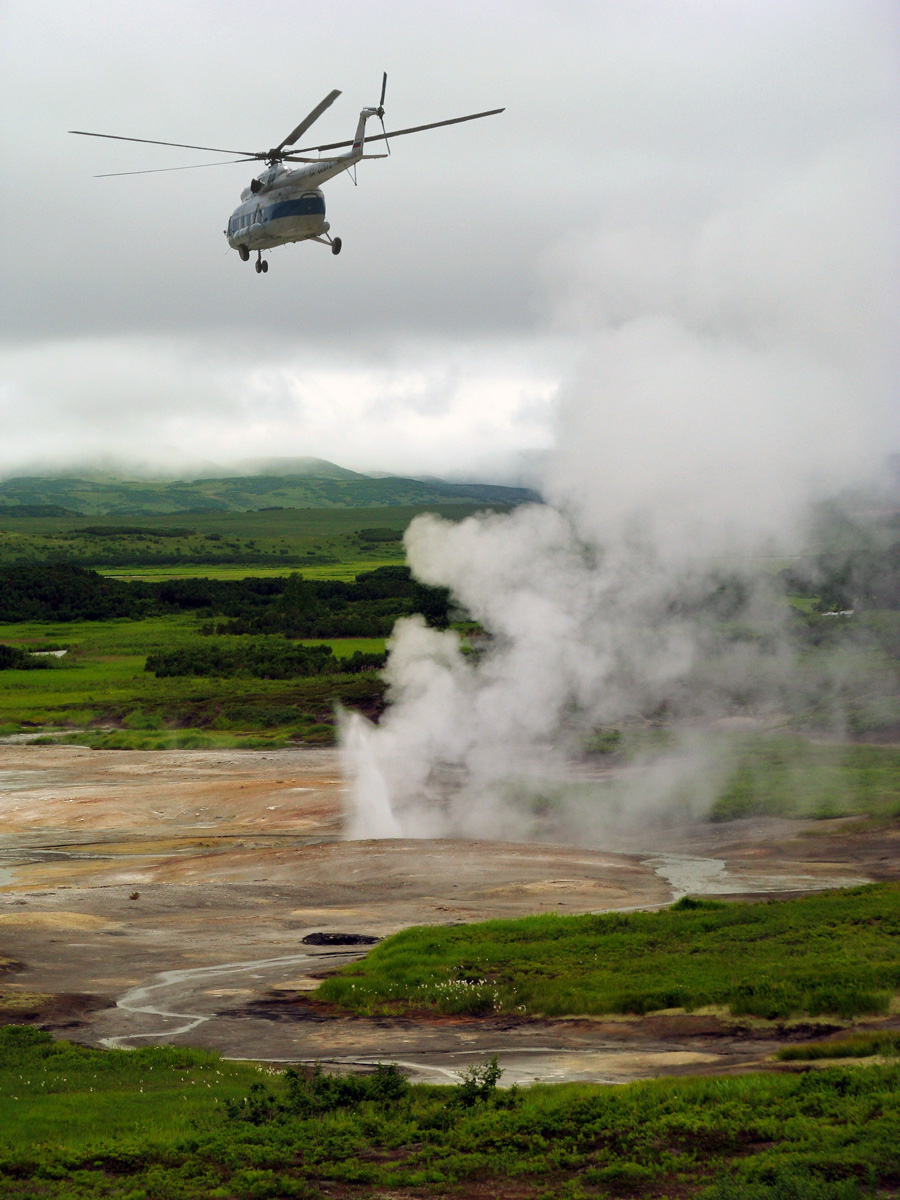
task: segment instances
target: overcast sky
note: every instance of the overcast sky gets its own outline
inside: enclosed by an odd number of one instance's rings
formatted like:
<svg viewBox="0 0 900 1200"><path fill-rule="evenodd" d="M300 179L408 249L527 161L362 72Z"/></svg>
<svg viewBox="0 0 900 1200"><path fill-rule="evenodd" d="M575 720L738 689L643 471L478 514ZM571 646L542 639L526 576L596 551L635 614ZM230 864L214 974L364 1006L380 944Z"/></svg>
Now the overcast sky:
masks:
<svg viewBox="0 0 900 1200"><path fill-rule="evenodd" d="M820 305L831 284L815 266L821 248L840 237L860 298L856 317L890 302L896 247L886 231L896 194L900 13L894 0L604 0L330 3L139 0L7 0L0 9L4 252L0 344L0 473L88 462L183 468L269 456L316 455L362 470L496 477L522 453L546 449L554 441L558 398L599 330L663 308L684 262L708 261L711 276L728 268L743 227L734 217L768 195L801 197L797 203L770 207L770 224L752 236L804 243L811 270L793 270L787 290L766 292L768 304ZM344 92L307 138L333 141L352 134L360 107L377 103L382 70L388 71L386 119L389 130L505 105L502 116L396 140L391 159L360 164L358 188L345 176L324 186L332 232L344 240L340 258L313 243L275 249L262 277L227 248L222 231L253 171L246 164L102 180L94 174L213 161L216 155L67 135L72 128L157 139L262 149L279 142L332 87ZM740 311L706 313L706 322L741 322ZM884 446L900 450L896 406ZM835 202L819 222L822 195ZM889 313L882 342L896 329Z"/></svg>

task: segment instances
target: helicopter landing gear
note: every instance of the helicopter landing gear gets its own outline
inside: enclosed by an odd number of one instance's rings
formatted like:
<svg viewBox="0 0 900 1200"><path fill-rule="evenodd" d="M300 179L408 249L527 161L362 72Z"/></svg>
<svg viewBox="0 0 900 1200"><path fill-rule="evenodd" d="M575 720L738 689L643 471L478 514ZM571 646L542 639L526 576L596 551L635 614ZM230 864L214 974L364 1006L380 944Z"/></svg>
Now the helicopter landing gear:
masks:
<svg viewBox="0 0 900 1200"><path fill-rule="evenodd" d="M257 273L267 273L269 265L267 260L262 260L260 251L256 262L255 267Z"/></svg>
<svg viewBox="0 0 900 1200"><path fill-rule="evenodd" d="M322 244L331 246L332 255L336 255L341 252L342 244L342 239L339 237L332 238L327 232L328 227L326 222L325 230L320 235L314 235L311 240L314 240Z"/></svg>
<svg viewBox="0 0 900 1200"><path fill-rule="evenodd" d="M250 254L249 248L245 245L239 245L238 250L241 260L245 262L249 260Z"/></svg>

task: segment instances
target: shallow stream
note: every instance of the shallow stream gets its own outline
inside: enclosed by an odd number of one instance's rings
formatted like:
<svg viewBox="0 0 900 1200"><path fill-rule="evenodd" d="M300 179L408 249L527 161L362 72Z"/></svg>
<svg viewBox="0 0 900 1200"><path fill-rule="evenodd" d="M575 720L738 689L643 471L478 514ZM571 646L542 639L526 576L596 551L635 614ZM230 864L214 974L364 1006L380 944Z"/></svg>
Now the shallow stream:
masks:
<svg viewBox="0 0 900 1200"><path fill-rule="evenodd" d="M503 1084L576 1081L616 1083L668 1073L674 1068L725 1062L724 1056L672 1044L625 1050L621 1042L597 1041L585 1048L538 1045L505 1044L503 1033L494 1031L495 1044L437 1050L410 1046L400 1057L386 1050L383 1055L327 1053L306 1056L302 1051L302 1026L296 1025L290 1041L299 1048L281 1058L271 1058L272 1025L260 1016L259 1054L252 1053L254 1016L243 1017L242 1040L249 1050L242 1057L271 1062L326 1062L345 1070L369 1069L381 1060L395 1061L414 1082L457 1083L460 1073L496 1054L503 1073ZM232 985L253 981L252 992L263 993L291 979L299 967L311 970L326 957L335 965L363 956L367 948L353 947L338 951L309 949L301 953L159 973L149 982L129 989L117 1001L117 1009L130 1017L134 1030L102 1038L103 1045L127 1048L145 1042L167 1043L192 1032L205 1023L220 1020L221 995L243 990ZM702 896L811 890L869 882L865 879L831 878L809 875L765 874L738 877L730 875L723 860L708 857L668 854L642 860L671 885L673 901L686 894ZM210 996L209 983L220 983L218 992Z"/></svg>

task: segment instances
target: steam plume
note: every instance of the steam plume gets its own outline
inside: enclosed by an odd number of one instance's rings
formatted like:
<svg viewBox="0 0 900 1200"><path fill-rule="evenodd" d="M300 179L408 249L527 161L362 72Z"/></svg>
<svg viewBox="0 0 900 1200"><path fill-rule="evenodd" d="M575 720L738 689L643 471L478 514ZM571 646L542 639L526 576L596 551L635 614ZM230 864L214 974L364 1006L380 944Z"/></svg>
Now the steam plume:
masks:
<svg viewBox="0 0 900 1200"><path fill-rule="evenodd" d="M350 836L529 836L548 796L571 776L571 757L591 730L666 709L694 729L736 712L764 713L782 703L793 671L782 628L786 611L770 588L772 555L797 551L808 501L872 476L889 445L888 337L894 245L887 228L892 189L886 143L866 129L817 150L795 168L780 167L739 197L723 193L690 223L674 222L668 207L609 212L593 244L561 252L548 275L560 321L583 337L583 361L559 397L556 442L543 487L548 504L452 523L430 515L415 519L406 537L409 562L419 580L448 587L457 603L490 634L483 654L464 656L455 633L431 630L417 617L397 623L387 670L391 706L378 729L353 716L344 728L344 762L354 784ZM677 794L702 811L716 778L693 733L662 772L635 772L625 797L606 792L606 819L622 809L644 817ZM742 619L754 636L723 646L717 638L723 575L740 568ZM559 818L602 826L603 817L568 787Z"/></svg>

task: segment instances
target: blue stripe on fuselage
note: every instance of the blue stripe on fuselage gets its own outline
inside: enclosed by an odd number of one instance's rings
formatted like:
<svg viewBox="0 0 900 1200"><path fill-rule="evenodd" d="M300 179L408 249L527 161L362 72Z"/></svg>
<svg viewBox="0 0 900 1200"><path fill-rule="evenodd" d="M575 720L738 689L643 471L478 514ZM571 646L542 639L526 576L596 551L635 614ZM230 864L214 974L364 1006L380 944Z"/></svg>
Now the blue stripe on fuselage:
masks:
<svg viewBox="0 0 900 1200"><path fill-rule="evenodd" d="M319 195L308 194L292 200L279 202L264 209L262 218L267 221L281 219L295 216L320 215L325 215L325 198Z"/></svg>

